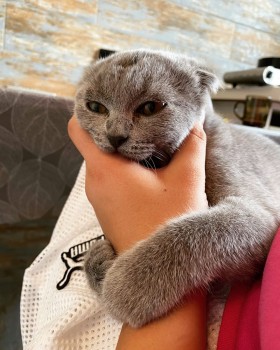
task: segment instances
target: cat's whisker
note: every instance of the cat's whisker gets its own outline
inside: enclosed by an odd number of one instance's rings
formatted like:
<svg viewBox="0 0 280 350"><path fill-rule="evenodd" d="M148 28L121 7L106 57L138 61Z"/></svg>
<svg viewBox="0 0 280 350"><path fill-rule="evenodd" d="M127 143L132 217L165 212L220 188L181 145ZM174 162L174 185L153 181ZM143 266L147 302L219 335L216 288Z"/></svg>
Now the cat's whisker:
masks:
<svg viewBox="0 0 280 350"><path fill-rule="evenodd" d="M167 165L169 163L171 156L166 153L165 152L160 150L156 150L153 154L153 158L156 162L156 164L160 162L159 166L157 167L161 167ZM158 159L159 161L159 162L157 161Z"/></svg>
<svg viewBox="0 0 280 350"><path fill-rule="evenodd" d="M151 165L151 168L153 169L157 168L155 166L155 164L153 160L152 157L148 157L150 158L148 160Z"/></svg>
<svg viewBox="0 0 280 350"><path fill-rule="evenodd" d="M150 158L151 157L146 157L146 158L139 160L137 160L138 164L139 164L149 169L153 168L152 164L149 162Z"/></svg>
<svg viewBox="0 0 280 350"><path fill-rule="evenodd" d="M145 165L146 167L148 167L148 165L145 159L141 161L138 161L139 164L142 165L142 166ZM143 161L145 164L142 163ZM141 163L142 163L142 164Z"/></svg>
<svg viewBox="0 0 280 350"><path fill-rule="evenodd" d="M154 157L160 160L160 161L164 161L164 156L160 151L156 151L154 154Z"/></svg>
<svg viewBox="0 0 280 350"><path fill-rule="evenodd" d="M146 159L144 161L146 165L147 168L150 169L154 170L151 165L149 161Z"/></svg>
<svg viewBox="0 0 280 350"><path fill-rule="evenodd" d="M149 157L149 159L151 163L150 164L152 165L151 168L156 174L156 171L157 169L152 157Z"/></svg>

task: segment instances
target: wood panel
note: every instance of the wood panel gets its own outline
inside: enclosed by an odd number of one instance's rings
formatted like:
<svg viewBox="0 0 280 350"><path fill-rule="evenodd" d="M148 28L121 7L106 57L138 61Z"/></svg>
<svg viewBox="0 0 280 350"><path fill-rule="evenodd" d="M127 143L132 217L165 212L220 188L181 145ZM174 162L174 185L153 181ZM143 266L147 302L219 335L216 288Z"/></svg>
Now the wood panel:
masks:
<svg viewBox="0 0 280 350"><path fill-rule="evenodd" d="M3 50L4 37L5 23L5 13L6 3L2 0L0 0L0 50Z"/></svg>
<svg viewBox="0 0 280 350"><path fill-rule="evenodd" d="M140 47L153 47L167 48L166 44L141 37L133 37L128 34L120 32L114 32L96 25L94 19L85 23L82 17L76 17L70 14L57 12L55 13L42 11L42 8L32 9L25 6L18 6L14 4L7 4L7 12L5 38L5 48L0 63L2 83L9 85L15 83L21 86L55 93L66 96L73 96L77 82L81 76L84 66L90 62L95 51L102 47L113 48L117 50Z"/></svg>
<svg viewBox="0 0 280 350"><path fill-rule="evenodd" d="M210 14L214 15L236 24L242 24L245 26L250 27L258 31L262 31L274 34L279 33L280 4L280 0L246 0L232 1L224 0L220 1L208 0L178 0L179 4L184 7L193 9L207 16Z"/></svg>
<svg viewBox="0 0 280 350"><path fill-rule="evenodd" d="M257 59L263 57L276 56L280 57L280 36L274 35L260 31L255 30L241 25L237 25L236 27L232 49L231 54L231 58L235 60L246 63L253 66L257 66Z"/></svg>
<svg viewBox="0 0 280 350"><path fill-rule="evenodd" d="M35 9L39 8L46 11L51 11L72 14L80 16L92 17L92 16L97 14L97 0L58 0L60 1L54 0L23 0L22 2L30 7Z"/></svg>
<svg viewBox="0 0 280 350"><path fill-rule="evenodd" d="M100 3L99 9L98 24L101 26L107 26L112 30L117 29L131 34L136 33L146 38L164 42L178 50L188 51L189 55L196 56L209 54L209 52L218 51L223 57L228 58L230 54L230 49L234 31L234 25L228 21L212 16L207 17L194 11L191 11L168 0L156 0L152 1L146 0L139 2L124 2L116 0L105 0Z"/></svg>
<svg viewBox="0 0 280 350"><path fill-rule="evenodd" d="M66 96L73 96L77 82L81 76L83 67L89 63L96 51L100 48L119 50L138 48L168 49L204 59L221 77L225 71L245 69L255 66L258 58L271 55L280 56L279 10L280 12L280 0L242 0L238 2L223 0L217 3L213 0L145 0L141 1L120 0L0 0L0 85L11 85L42 90Z"/></svg>

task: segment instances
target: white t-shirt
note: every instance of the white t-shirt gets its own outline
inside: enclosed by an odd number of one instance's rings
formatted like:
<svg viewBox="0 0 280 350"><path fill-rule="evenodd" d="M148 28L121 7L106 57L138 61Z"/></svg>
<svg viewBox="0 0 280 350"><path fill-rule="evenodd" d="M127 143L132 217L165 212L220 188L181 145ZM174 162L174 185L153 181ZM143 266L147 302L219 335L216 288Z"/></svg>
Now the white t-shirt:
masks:
<svg viewBox="0 0 280 350"><path fill-rule="evenodd" d="M115 349L121 327L119 323L106 314L95 295L87 284L85 274L81 269L84 253L96 239L102 239L102 232L92 208L87 199L84 191L85 169L83 165L78 176L76 183L59 218L50 241L48 245L25 272L23 283L21 299L21 329L24 350L34 350L42 349L59 350L82 350L86 349L103 350Z"/></svg>
<svg viewBox="0 0 280 350"><path fill-rule="evenodd" d="M113 350L116 346L121 328L121 324L110 317L99 303L96 296L89 287L86 280L85 274L81 269L83 262L83 254L96 239L103 239L102 232L97 219L85 193L85 165L83 164L73 189L58 220L49 244L25 272L23 283L21 299L21 330L24 350L86 350ZM208 319L208 350L216 349L219 330L221 322L225 298L218 297L210 299Z"/></svg>

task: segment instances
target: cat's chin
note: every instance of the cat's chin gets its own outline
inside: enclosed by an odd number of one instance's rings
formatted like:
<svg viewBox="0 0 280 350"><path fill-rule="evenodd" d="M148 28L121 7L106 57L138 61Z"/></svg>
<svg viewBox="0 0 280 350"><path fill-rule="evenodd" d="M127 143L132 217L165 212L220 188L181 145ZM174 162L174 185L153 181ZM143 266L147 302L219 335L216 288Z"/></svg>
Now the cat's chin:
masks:
<svg viewBox="0 0 280 350"><path fill-rule="evenodd" d="M158 169L164 167L170 162L171 158L171 156L166 153L162 153L162 151L160 156L153 154L147 158L139 161L139 163L143 166L147 168Z"/></svg>

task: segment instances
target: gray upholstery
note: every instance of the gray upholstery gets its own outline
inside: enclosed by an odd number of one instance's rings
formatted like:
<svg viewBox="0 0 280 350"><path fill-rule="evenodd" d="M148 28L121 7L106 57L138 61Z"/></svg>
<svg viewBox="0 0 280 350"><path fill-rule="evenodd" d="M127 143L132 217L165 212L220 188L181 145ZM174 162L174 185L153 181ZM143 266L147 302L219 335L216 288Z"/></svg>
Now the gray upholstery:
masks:
<svg viewBox="0 0 280 350"><path fill-rule="evenodd" d="M72 101L47 95L3 89L0 92L0 224L7 223L15 223L27 220L32 220L47 217L57 217L70 191L82 161L81 157L70 141L67 132L67 123L72 113L73 105Z"/></svg>
<svg viewBox="0 0 280 350"><path fill-rule="evenodd" d="M73 185L82 161L81 157L70 141L67 132L67 124L72 113L73 101L47 95L7 89L0 89L0 278L1 282L0 291L0 349L18 350L22 348L21 342L19 320L19 304L23 273L48 242L50 238L56 221Z"/></svg>

